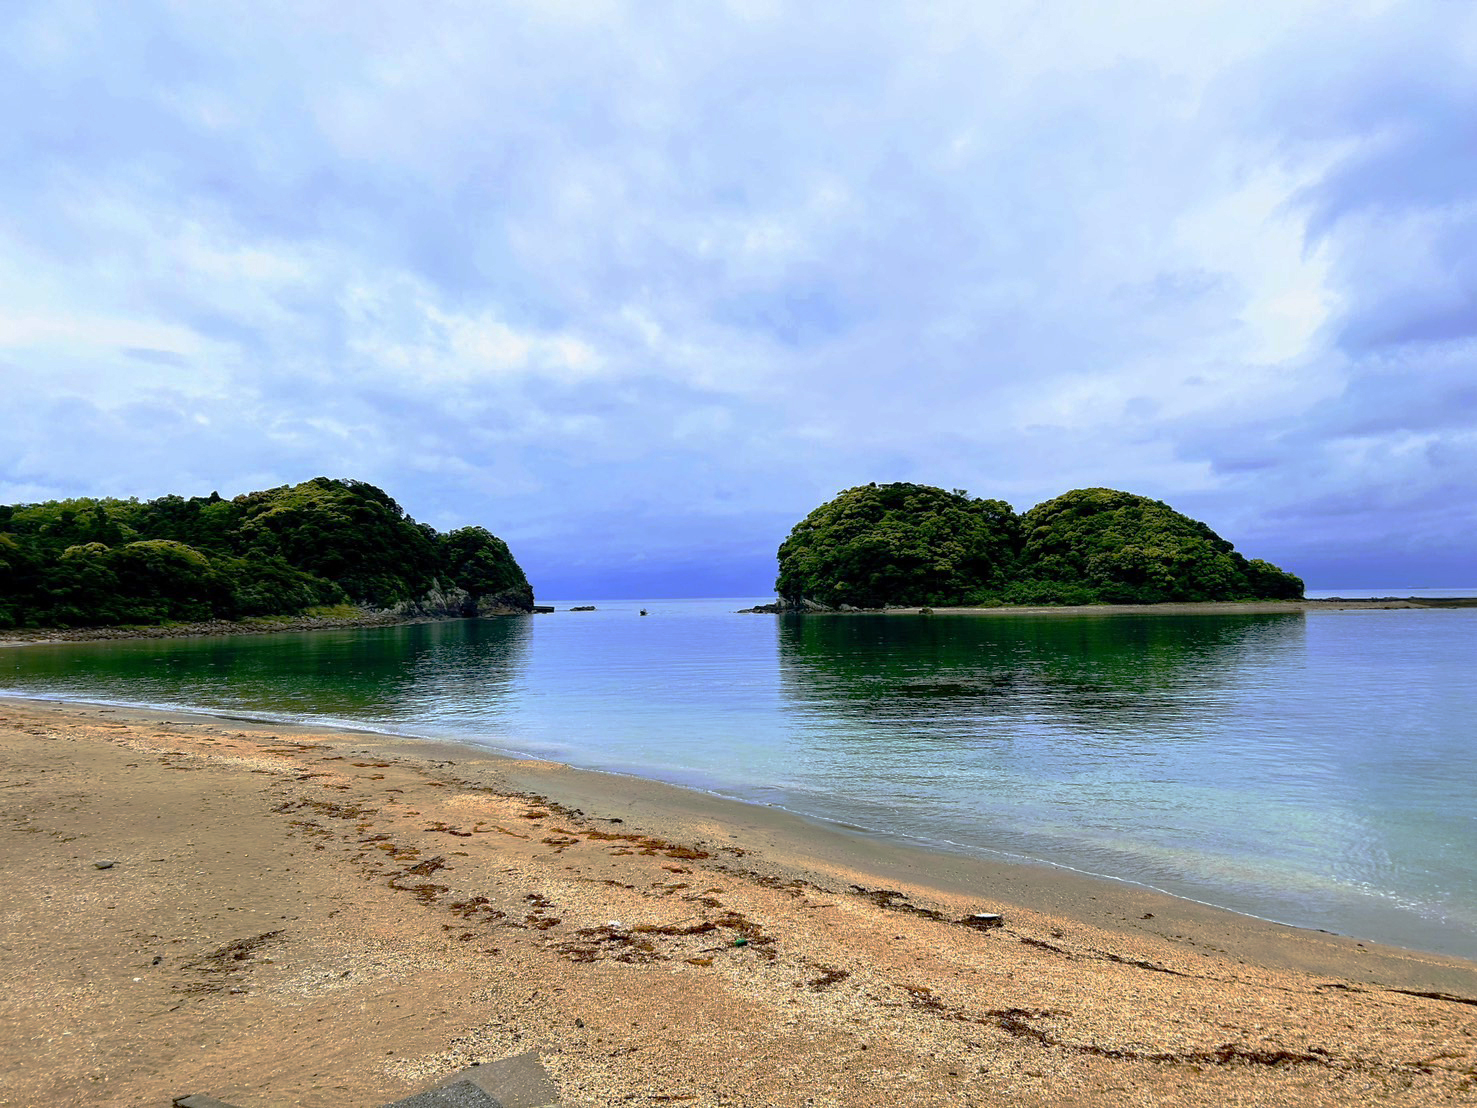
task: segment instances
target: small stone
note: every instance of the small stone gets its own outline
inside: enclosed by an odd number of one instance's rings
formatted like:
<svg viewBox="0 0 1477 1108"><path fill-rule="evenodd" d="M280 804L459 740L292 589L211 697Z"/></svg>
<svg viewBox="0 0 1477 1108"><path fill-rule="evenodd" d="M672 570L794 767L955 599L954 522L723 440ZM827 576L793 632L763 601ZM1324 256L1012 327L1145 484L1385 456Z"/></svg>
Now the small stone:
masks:
<svg viewBox="0 0 1477 1108"><path fill-rule="evenodd" d="M96 869L103 870L113 868L117 863L113 860L100 860L93 862Z"/></svg>

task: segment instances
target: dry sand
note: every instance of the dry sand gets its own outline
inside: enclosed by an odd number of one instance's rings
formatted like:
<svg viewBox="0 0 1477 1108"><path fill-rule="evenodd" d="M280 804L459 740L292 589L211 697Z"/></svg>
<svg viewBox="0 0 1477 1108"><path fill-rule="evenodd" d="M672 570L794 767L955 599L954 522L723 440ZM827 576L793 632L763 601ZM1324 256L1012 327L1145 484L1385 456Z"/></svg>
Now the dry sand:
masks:
<svg viewBox="0 0 1477 1108"><path fill-rule="evenodd" d="M1477 965L1254 921L1137 889L1036 867L999 865L899 849L766 810L636 780L379 736L41 701L0 700L3 956L0 960L0 1105L167 1105L173 1095L205 1091L243 1108L377 1105L467 1065L537 1047L567 1101L599 1105L1429 1105L1477 1102ZM981 931L955 922L974 912L1003 912L1005 926Z"/></svg>

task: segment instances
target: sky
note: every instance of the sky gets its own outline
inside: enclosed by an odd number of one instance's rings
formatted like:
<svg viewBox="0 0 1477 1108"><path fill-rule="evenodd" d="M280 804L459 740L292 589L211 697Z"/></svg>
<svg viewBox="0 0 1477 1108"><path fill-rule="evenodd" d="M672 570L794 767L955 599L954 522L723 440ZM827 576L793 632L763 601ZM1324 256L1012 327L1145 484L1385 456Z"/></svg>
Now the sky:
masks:
<svg viewBox="0 0 1477 1108"><path fill-rule="evenodd" d="M922 482L1027 507L1071 489L1105 485L1161 499L1315 587L1477 585L1477 4L1456 0L1266 4L1108 0L1091 4L553 0L457 3L9 0L0 14L0 504L80 496L232 495L327 475L373 482L438 530L479 523L506 539L541 597L760 596L772 591L776 547L798 520L842 489L876 480Z"/></svg>

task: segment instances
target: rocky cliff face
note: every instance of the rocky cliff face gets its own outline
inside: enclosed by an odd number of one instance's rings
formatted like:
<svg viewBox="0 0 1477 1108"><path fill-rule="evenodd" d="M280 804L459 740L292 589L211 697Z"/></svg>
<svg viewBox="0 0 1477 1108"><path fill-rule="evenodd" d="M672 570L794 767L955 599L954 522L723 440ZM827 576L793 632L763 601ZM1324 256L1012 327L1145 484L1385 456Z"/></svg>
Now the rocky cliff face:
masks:
<svg viewBox="0 0 1477 1108"><path fill-rule="evenodd" d="M772 603L757 605L749 609L740 610L739 614L781 614L789 612L828 612L840 610L855 610L849 605L843 605L838 609L807 598L802 598L794 600L779 599Z"/></svg>
<svg viewBox="0 0 1477 1108"><path fill-rule="evenodd" d="M475 614L479 616L511 615L528 614L534 610L532 591L525 589L516 589L480 597L475 603Z"/></svg>
<svg viewBox="0 0 1477 1108"><path fill-rule="evenodd" d="M474 597L466 590L439 582L417 599L402 602L387 610L392 614L404 618L464 618L506 615L530 614L534 609L531 589L511 589L495 594Z"/></svg>

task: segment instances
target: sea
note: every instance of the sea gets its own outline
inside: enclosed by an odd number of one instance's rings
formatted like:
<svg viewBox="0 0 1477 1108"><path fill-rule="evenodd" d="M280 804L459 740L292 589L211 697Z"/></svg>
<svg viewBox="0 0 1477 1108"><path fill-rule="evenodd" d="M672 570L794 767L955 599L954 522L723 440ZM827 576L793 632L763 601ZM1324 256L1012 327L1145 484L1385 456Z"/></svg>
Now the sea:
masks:
<svg viewBox="0 0 1477 1108"><path fill-rule="evenodd" d="M1032 862L1141 885L1252 916L1430 951L1477 959L1477 608L1224 614L756 615L736 611L768 598L555 601L552 614L353 630L36 645L0 651L0 693L202 711L259 719L324 723L441 740L661 781L794 812L837 828L948 852ZM1363 595L1477 595L1477 590L1389 589Z"/></svg>

